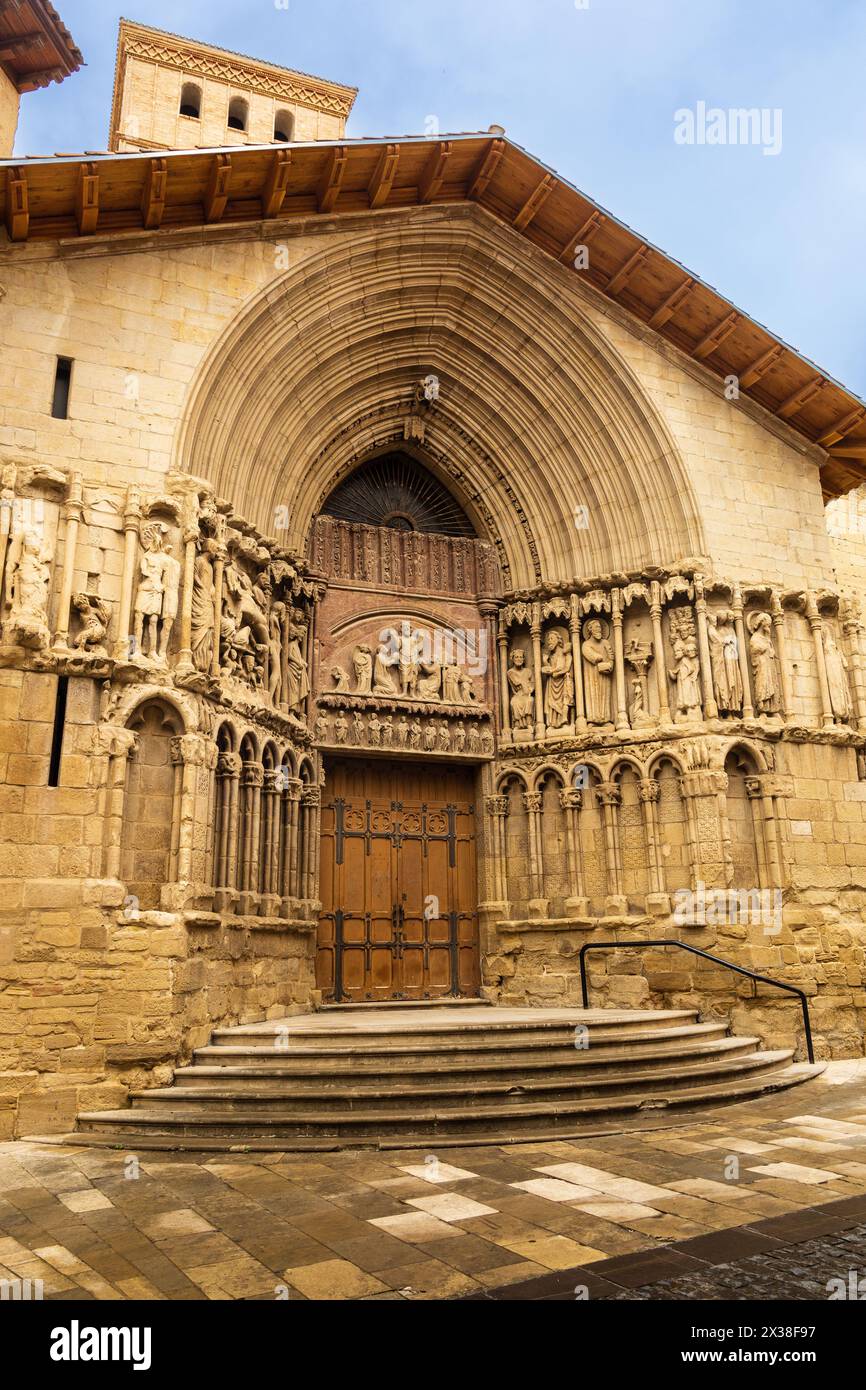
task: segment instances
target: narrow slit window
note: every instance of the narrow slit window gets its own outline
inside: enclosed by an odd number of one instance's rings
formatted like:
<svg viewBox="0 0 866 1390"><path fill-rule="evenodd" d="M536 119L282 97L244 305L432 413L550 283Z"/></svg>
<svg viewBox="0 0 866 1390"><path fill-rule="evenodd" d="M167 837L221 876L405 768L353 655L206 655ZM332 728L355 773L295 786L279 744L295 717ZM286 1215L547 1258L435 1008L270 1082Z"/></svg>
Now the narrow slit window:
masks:
<svg viewBox="0 0 866 1390"><path fill-rule="evenodd" d="M58 419L68 419L73 364L73 360L65 357L58 357L57 361L52 408L52 417Z"/></svg>
<svg viewBox="0 0 866 1390"><path fill-rule="evenodd" d="M68 692L68 677L60 677L58 681L55 706L53 734L50 758L48 782L49 787L57 787L59 783L61 761L65 727Z"/></svg>

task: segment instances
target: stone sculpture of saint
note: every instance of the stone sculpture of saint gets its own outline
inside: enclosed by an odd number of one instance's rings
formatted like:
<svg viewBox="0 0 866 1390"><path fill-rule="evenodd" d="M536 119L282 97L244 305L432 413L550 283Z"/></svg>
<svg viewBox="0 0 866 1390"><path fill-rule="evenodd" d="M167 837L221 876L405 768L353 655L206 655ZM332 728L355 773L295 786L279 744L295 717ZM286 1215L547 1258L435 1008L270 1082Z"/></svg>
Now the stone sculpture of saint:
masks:
<svg viewBox="0 0 866 1390"><path fill-rule="evenodd" d="M7 599L9 610L5 631L13 641L30 648L41 649L48 645L50 638L47 621L47 613L50 578L49 562L51 553L39 530L34 527L26 527L15 536L12 542L7 563Z"/></svg>
<svg viewBox="0 0 866 1390"><path fill-rule="evenodd" d="M412 722L409 731L409 738L410 748L414 750L420 749L423 730L421 724L416 720Z"/></svg>
<svg viewBox="0 0 866 1390"><path fill-rule="evenodd" d="M458 665L450 664L443 667L442 676L442 698L445 703L455 705L462 703L460 687L460 669Z"/></svg>
<svg viewBox="0 0 866 1390"><path fill-rule="evenodd" d="M303 645L307 631L303 621L304 615L300 610L292 610L287 631L287 690L285 694L285 701L290 712L297 715L302 714L310 691L310 686L307 663L303 653Z"/></svg>
<svg viewBox="0 0 866 1390"><path fill-rule="evenodd" d="M349 726L342 711L337 714L334 727L335 742L340 745L344 745L347 739Z"/></svg>
<svg viewBox="0 0 866 1390"><path fill-rule="evenodd" d="M604 725L612 722L611 700L612 696L612 674L614 670L614 660L612 646L606 635L605 625L598 619L593 619L584 626L585 639L582 645L582 653L585 664L585 693L587 722L593 725Z"/></svg>
<svg viewBox="0 0 866 1390"><path fill-rule="evenodd" d="M431 720L426 727L424 735L424 747L426 751L434 751L436 747L437 735L436 726Z"/></svg>
<svg viewBox="0 0 866 1390"><path fill-rule="evenodd" d="M334 666L331 671L331 677L335 686L335 693L340 694L345 694L350 693L348 677L344 669L338 666Z"/></svg>
<svg viewBox="0 0 866 1390"><path fill-rule="evenodd" d="M468 736L468 744L470 754L476 754L480 753L482 748L480 731L477 726L473 724L470 728Z"/></svg>
<svg viewBox="0 0 866 1390"><path fill-rule="evenodd" d="M750 652L754 684L755 706L760 714L775 715L779 709L779 685L775 650L772 638L772 619L768 613L757 613L750 616L748 624L750 635Z"/></svg>
<svg viewBox="0 0 866 1390"><path fill-rule="evenodd" d="M356 646L353 656L353 667L355 679L355 692L359 695L368 695L372 694L373 671L374 663L371 648L366 645Z"/></svg>
<svg viewBox="0 0 866 1390"><path fill-rule="evenodd" d="M191 616L192 638L191 644L193 664L199 672L206 673L211 669L214 647L214 614L215 588L212 565L207 553L199 553L195 561Z"/></svg>
<svg viewBox="0 0 866 1390"><path fill-rule="evenodd" d="M545 720L548 729L557 729L569 724L574 703L574 682L572 672L573 658L563 631L552 629L545 635L544 648L544 659L541 669L544 680L544 700Z"/></svg>
<svg viewBox="0 0 866 1390"><path fill-rule="evenodd" d="M423 662L418 663L418 671L416 693L418 699L428 701L437 701L441 700L442 676L442 666L438 662Z"/></svg>
<svg viewBox="0 0 866 1390"><path fill-rule="evenodd" d="M374 713L371 717L369 723L369 731L370 743L372 747L381 747L382 723Z"/></svg>
<svg viewBox="0 0 866 1390"><path fill-rule="evenodd" d="M269 658L268 681L269 694L273 703L278 704L281 698L282 686L282 672L281 668L282 650L282 624L285 613L285 605L277 602L272 608L269 617L269 630L268 653Z"/></svg>
<svg viewBox="0 0 866 1390"><path fill-rule="evenodd" d="M85 593L78 593L73 596L72 605L80 617L82 626L73 643L74 648L96 655L103 653L102 644L106 636L110 619L110 611L107 604L98 596Z"/></svg>
<svg viewBox="0 0 866 1390"><path fill-rule="evenodd" d="M742 714L744 697L737 636L734 624L734 615L731 611L707 612L708 635L714 692L720 714Z"/></svg>
<svg viewBox="0 0 866 1390"><path fill-rule="evenodd" d="M675 694L676 718L681 721L692 721L700 719L702 710L702 702L700 680L700 664L696 639L689 638L674 642L674 656L677 663L669 672L669 679L675 682Z"/></svg>
<svg viewBox="0 0 866 1390"><path fill-rule="evenodd" d="M166 662L168 645L178 608L178 594L181 570L180 564L165 548L169 528L161 523L145 527L142 533L143 552L139 564L140 577L134 611L135 623L134 627L135 651L160 663ZM145 628L147 632L147 653L144 649Z"/></svg>
<svg viewBox="0 0 866 1390"><path fill-rule="evenodd" d="M512 693L510 701L512 727L516 729L532 729L534 716L534 700L535 684L533 674L526 665L526 655L522 648L516 647L511 650L507 680Z"/></svg>
<svg viewBox="0 0 866 1390"><path fill-rule="evenodd" d="M392 672L397 662L397 658L392 656L387 645L383 644L378 648L374 665L372 694L379 696L394 696L397 692Z"/></svg>
<svg viewBox="0 0 866 1390"><path fill-rule="evenodd" d="M382 743L384 747L389 748L393 745L394 732L393 717L389 716L383 721L382 728Z"/></svg>
<svg viewBox="0 0 866 1390"><path fill-rule="evenodd" d="M848 678L848 661L837 644L835 635L829 627L824 627L824 646L826 673L832 711L836 722L849 723L852 713L852 708Z"/></svg>
<svg viewBox="0 0 866 1390"><path fill-rule="evenodd" d="M448 724L444 722L439 725L438 738L438 743L440 751L445 752L450 752L451 746L451 732Z"/></svg>

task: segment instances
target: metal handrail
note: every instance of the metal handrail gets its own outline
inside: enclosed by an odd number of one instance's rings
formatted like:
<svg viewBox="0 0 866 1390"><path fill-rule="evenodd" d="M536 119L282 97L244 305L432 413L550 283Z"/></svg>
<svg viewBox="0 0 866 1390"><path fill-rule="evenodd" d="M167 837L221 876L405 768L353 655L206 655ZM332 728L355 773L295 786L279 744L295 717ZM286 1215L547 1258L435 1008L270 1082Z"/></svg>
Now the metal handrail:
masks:
<svg viewBox="0 0 866 1390"><path fill-rule="evenodd" d="M776 987L798 996L801 1002L809 1062L814 1065L815 1060L807 996L804 991L795 986L762 975L707 952L688 943L676 940L656 940L651 941L601 942L586 943L581 948L579 958L583 1004L586 1010L589 1006L588 984L585 958L588 952L598 950L605 951L631 949L653 949L674 946L713 962L757 982Z"/></svg>

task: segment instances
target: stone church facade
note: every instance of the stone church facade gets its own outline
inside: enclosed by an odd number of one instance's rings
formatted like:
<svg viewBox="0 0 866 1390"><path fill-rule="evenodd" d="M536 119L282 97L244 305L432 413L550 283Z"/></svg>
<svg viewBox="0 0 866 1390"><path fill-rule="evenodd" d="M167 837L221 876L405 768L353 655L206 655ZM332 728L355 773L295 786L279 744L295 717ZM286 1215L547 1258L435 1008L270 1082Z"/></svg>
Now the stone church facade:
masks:
<svg viewBox="0 0 866 1390"><path fill-rule="evenodd" d="M819 1056L862 1056L866 1009L866 661L861 614L866 558L856 492L866 455L866 409L852 396L493 130L479 135L393 141L345 140L353 90L124 22L108 154L1 162L0 305L0 766L0 1135L69 1130L78 1111L122 1105L129 1088L158 1084L220 1025L276 1018L328 1002L479 997L507 1004L580 1004L578 953L585 941L681 940L808 991ZM654 948L594 958L594 1003L697 1008L744 1022L773 1047L799 1039L796 1008L682 952Z"/></svg>

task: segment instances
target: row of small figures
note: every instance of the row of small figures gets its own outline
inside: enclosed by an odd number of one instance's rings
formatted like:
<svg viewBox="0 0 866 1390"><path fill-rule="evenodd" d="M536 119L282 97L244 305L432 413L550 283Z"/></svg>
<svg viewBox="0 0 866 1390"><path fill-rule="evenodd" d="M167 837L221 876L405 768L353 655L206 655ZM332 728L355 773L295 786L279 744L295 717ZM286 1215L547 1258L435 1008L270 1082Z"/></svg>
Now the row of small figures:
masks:
<svg viewBox="0 0 866 1390"><path fill-rule="evenodd" d="M380 719L376 713L366 717L356 710L349 720L341 710L332 721L324 711L319 711L315 727L316 739L321 744L377 748L395 748L403 750L493 756L494 742L492 731L473 722L467 727L462 719L452 727L447 720L421 720L388 716Z"/></svg>

